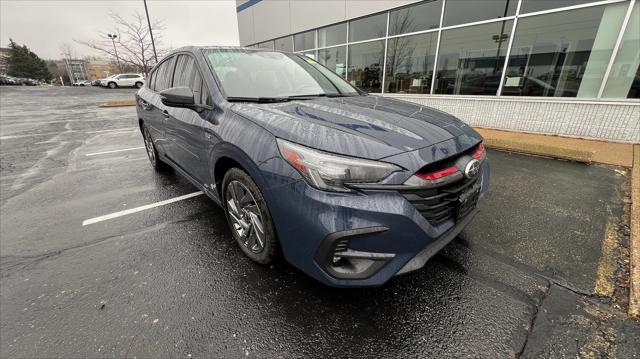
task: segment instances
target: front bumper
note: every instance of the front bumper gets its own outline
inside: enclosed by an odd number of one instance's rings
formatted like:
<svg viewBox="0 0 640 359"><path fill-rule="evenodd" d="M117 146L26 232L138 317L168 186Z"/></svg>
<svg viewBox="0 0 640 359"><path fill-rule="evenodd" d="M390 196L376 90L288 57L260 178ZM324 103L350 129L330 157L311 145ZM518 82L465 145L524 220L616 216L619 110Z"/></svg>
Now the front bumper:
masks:
<svg viewBox="0 0 640 359"><path fill-rule="evenodd" d="M333 193L316 190L302 180L268 191L266 195L285 258L292 264L316 279L330 286L343 287L361 287L382 285L395 275L419 269L434 255L456 237L471 221L478 211L477 207L457 221L453 218L433 226L398 190L364 190L359 193ZM487 192L489 181L489 164L487 159L482 166L480 196ZM335 257L336 253L346 255L346 265L341 256Z"/></svg>

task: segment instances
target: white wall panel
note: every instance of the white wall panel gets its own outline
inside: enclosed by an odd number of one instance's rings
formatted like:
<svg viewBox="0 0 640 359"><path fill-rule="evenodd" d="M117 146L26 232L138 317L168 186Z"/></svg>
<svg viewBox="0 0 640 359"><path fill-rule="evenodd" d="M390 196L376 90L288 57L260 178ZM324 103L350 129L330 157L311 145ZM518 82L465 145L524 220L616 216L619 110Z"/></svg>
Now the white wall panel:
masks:
<svg viewBox="0 0 640 359"><path fill-rule="evenodd" d="M290 1L284 0L264 0L243 11L253 10L254 32L254 42L259 42L272 39L286 35L291 33L291 28Z"/></svg>
<svg viewBox="0 0 640 359"><path fill-rule="evenodd" d="M418 0L383 0L363 1L355 0L353 1L345 0L345 5L346 19L350 19L394 8L420 1Z"/></svg>
<svg viewBox="0 0 640 359"><path fill-rule="evenodd" d="M295 1L290 1L291 9L291 31L295 33L319 27L325 26L329 24L340 22L346 19L346 4L345 0L299 0Z"/></svg>
<svg viewBox="0 0 640 359"><path fill-rule="evenodd" d="M244 46L245 45L254 43L254 33L253 10L249 8L237 13L238 24L239 36L240 45Z"/></svg>

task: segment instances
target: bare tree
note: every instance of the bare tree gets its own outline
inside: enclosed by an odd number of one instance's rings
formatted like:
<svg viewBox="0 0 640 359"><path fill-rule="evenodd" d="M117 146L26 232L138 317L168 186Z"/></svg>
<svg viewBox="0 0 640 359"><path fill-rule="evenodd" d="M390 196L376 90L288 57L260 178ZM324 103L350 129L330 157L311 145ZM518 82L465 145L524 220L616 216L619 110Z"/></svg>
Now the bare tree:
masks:
<svg viewBox="0 0 640 359"><path fill-rule="evenodd" d="M114 61L118 60L126 67L132 67L146 75L155 64L153 50L149 28L145 17L136 11L131 17L131 22L127 20L114 12L109 15L113 21L115 26L115 31L109 33L117 35L115 39L115 48L111 38L109 38L107 32L100 32L100 40L92 41L75 41L100 52L108 56ZM159 58L161 58L168 52L160 46L162 37L160 32L165 29L162 20L151 23L151 29L153 30L155 43Z"/></svg>
<svg viewBox="0 0 640 359"><path fill-rule="evenodd" d="M408 37L400 37L389 40L387 52L388 53L387 62L387 77L396 76L402 67L407 75L413 66L412 59L414 49L411 45L411 39ZM395 34L409 33L415 31L415 26L413 23L413 18L410 16L408 8L402 12L397 14L389 30L390 33Z"/></svg>
<svg viewBox="0 0 640 359"><path fill-rule="evenodd" d="M74 58L75 56L75 52L72 47L71 44L67 43L62 43L59 47L59 49L60 53L64 60L70 60Z"/></svg>

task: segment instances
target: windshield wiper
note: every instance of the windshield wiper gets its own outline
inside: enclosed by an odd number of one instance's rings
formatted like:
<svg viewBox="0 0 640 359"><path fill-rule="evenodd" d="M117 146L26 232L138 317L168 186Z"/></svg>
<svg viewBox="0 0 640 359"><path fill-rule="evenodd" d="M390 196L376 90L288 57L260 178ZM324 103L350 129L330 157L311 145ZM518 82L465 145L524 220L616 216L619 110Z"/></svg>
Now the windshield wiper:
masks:
<svg viewBox="0 0 640 359"><path fill-rule="evenodd" d="M290 100L286 97L227 97L227 101L232 102L249 102L268 103L283 102L288 101Z"/></svg>
<svg viewBox="0 0 640 359"><path fill-rule="evenodd" d="M329 98L338 97L346 97L349 95L345 95L340 93L320 93L318 94L298 95L287 96L286 98L291 100L296 99L311 99L319 97L331 97Z"/></svg>
<svg viewBox="0 0 640 359"><path fill-rule="evenodd" d="M317 94L295 95L279 97L227 97L227 101L232 102L247 102L268 103L285 102L295 100L309 100L320 97L350 97L352 96L339 93L319 93Z"/></svg>

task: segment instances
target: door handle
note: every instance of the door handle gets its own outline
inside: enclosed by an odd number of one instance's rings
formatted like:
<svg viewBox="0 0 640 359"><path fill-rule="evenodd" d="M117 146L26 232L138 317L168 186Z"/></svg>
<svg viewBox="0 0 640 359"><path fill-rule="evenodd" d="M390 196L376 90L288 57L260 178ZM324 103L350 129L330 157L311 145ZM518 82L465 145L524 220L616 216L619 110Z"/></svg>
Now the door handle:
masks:
<svg viewBox="0 0 640 359"><path fill-rule="evenodd" d="M170 115L169 112L167 110L163 110L162 113L166 120L167 119L171 116Z"/></svg>
<svg viewBox="0 0 640 359"><path fill-rule="evenodd" d="M149 103L142 99L139 99L139 103L143 109L148 111L149 109L150 111L151 107Z"/></svg>
<svg viewBox="0 0 640 359"><path fill-rule="evenodd" d="M207 139L212 139L213 137L217 137L214 131L208 128L205 128L204 131L204 137Z"/></svg>

